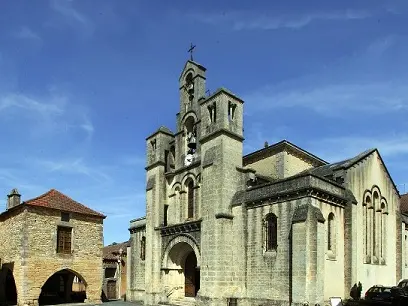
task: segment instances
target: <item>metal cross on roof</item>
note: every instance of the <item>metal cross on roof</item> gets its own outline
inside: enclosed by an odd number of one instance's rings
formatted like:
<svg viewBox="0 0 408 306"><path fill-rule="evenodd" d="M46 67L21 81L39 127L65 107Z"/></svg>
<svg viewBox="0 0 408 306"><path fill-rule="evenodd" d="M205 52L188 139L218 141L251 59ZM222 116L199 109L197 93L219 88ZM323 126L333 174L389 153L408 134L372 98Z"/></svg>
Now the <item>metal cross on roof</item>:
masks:
<svg viewBox="0 0 408 306"><path fill-rule="evenodd" d="M190 48L188 51L190 54L190 60L193 61L193 51L196 46L191 43Z"/></svg>

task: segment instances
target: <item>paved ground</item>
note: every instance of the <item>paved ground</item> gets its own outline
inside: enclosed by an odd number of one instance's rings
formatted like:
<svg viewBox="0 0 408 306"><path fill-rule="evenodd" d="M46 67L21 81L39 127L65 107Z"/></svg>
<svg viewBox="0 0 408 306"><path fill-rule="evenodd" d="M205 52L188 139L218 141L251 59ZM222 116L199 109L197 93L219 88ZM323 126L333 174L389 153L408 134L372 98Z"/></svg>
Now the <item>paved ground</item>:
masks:
<svg viewBox="0 0 408 306"><path fill-rule="evenodd" d="M110 302L105 302L101 304L98 305L102 306L141 306L144 304L142 303L138 303L119 301L108 301ZM81 303L71 303L69 304L59 304L54 306L93 306L93 304Z"/></svg>
<svg viewBox="0 0 408 306"><path fill-rule="evenodd" d="M142 303L127 302L121 301L109 301L111 302L107 302L103 303L103 306L141 306L144 304ZM82 306L84 306L83 304Z"/></svg>

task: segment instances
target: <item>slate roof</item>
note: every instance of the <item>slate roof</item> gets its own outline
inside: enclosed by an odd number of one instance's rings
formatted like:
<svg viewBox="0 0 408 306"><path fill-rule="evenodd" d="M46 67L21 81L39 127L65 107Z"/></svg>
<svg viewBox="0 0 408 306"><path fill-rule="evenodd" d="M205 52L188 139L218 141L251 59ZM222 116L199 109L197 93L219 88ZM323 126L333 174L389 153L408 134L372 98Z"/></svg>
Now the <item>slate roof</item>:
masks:
<svg viewBox="0 0 408 306"><path fill-rule="evenodd" d="M127 247L130 246L130 242L128 241L120 243L115 243L104 247L103 250L103 260L115 260L118 258L116 257L119 253L119 251L122 247L123 253L123 255L126 255Z"/></svg>
<svg viewBox="0 0 408 306"><path fill-rule="evenodd" d="M335 171L343 169L347 169L364 159L375 152L377 152L380 159L394 187L398 194L398 189L382 159L378 149L372 148L361 153L354 157L338 162L329 164L314 168L304 171L304 172L313 174L318 176L332 179Z"/></svg>
<svg viewBox="0 0 408 306"><path fill-rule="evenodd" d="M325 165L310 169L306 170L301 173L311 173L318 176L322 177L329 178L333 175L336 170L345 169L346 169L373 153L377 149L371 149L361 153L354 157L338 162Z"/></svg>
<svg viewBox="0 0 408 306"><path fill-rule="evenodd" d="M314 174L323 173L329 173L336 170L342 169L346 169L352 166L358 162L362 160L377 150L375 149L370 149L361 153L356 156L339 162L333 163L316 168L312 170Z"/></svg>
<svg viewBox="0 0 408 306"><path fill-rule="evenodd" d="M401 195L400 204L400 209L402 213L407 213L408 215L408 193Z"/></svg>
<svg viewBox="0 0 408 306"><path fill-rule="evenodd" d="M98 212L93 210L78 202L74 200L60 192L52 188L51 190L37 197L23 202L22 204L31 206L44 207L58 210L66 212L71 212L85 215L94 216L103 218L107 217Z"/></svg>

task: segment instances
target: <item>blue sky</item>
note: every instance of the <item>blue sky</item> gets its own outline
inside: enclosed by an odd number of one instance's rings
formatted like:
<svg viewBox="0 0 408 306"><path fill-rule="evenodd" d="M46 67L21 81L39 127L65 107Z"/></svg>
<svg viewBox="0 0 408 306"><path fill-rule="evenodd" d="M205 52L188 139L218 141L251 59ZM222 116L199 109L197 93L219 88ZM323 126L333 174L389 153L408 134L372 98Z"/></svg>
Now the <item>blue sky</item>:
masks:
<svg viewBox="0 0 408 306"><path fill-rule="evenodd" d="M105 244L127 240L129 220L145 215L145 138L163 124L175 131L175 115L178 110L178 77L188 57L187 49L192 41L196 45L195 60L207 67L207 85L211 92L223 86L245 99L245 153L261 148L265 140L272 143L285 139L329 161L339 161L372 147L379 149L393 178L401 192L408 189L408 3L404 1L252 1L174 1L109 0L91 1L29 1L16 0L0 2L0 142L0 187L4 200L0 208L5 209L6 195L15 186L26 200L54 188L91 207L108 215L105 224Z"/></svg>

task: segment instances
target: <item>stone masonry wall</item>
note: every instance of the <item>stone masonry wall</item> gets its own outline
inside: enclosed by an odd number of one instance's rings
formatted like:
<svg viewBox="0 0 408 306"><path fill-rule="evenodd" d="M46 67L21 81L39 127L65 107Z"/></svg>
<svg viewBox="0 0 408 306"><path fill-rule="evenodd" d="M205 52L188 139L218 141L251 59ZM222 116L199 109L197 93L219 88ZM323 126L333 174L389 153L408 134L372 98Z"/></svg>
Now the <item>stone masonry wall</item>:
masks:
<svg viewBox="0 0 408 306"><path fill-rule="evenodd" d="M344 208L339 206L331 205L323 201L316 200L316 204L320 209L326 221L324 224L324 240L322 244L323 248L322 255L324 259L324 296L325 301L328 301L330 297L337 296L344 297L348 297L348 291L344 291L344 258L345 254L344 249ZM330 213L334 214L334 224L332 240L332 250L328 250L328 228L329 224L328 219Z"/></svg>
<svg viewBox="0 0 408 306"><path fill-rule="evenodd" d="M247 250L247 286L248 298L253 299L259 299L279 301L284 304L289 302L290 288L290 264L291 258L289 257L290 249L290 242L289 237L291 229L291 220L294 209L305 202L306 198L297 200L271 204L265 203L264 206L248 209L247 216L247 233L248 237ZM265 252L264 246L263 219L269 213L274 213L278 219L278 246L276 252Z"/></svg>
<svg viewBox="0 0 408 306"><path fill-rule="evenodd" d="M61 222L60 212L43 208L37 208L29 207L26 211L2 222L2 230L9 231L10 235L2 235L2 239L8 239L2 245L8 248L4 250L4 254L17 254L22 257L21 265L15 265L14 275L17 287L19 304L36 304L41 292L41 288L49 277L64 268L74 272L87 283L87 297L89 301L100 302L103 275L102 264L103 230L103 221L99 219L72 214L70 222ZM72 227L72 254L57 254L57 225ZM8 262L15 259L5 256Z"/></svg>
<svg viewBox="0 0 408 306"><path fill-rule="evenodd" d="M401 224L402 242L401 252L402 256L401 255L402 260L401 264L402 268L402 274L401 278L404 279L408 278L408 229L406 229L406 225L405 224Z"/></svg>
<svg viewBox="0 0 408 306"><path fill-rule="evenodd" d="M353 193L358 203L353 208L356 212L356 217L355 224L357 227L357 234L355 236L357 240L357 248L353 249L352 278L351 285L359 281L362 283L364 293L370 287L378 283L389 286L395 286L398 281L396 273L397 270L401 271L400 241L402 234L397 232L397 214L399 214L399 199L393 185L380 161L379 154L375 153L348 170L345 181L347 186ZM365 241L364 236L363 201L364 195L366 190L371 190L373 186L377 186L381 192L381 196L387 201L388 210L388 214L384 215L386 227L386 236L384 248L384 264L372 263L364 264L364 257ZM351 288L345 288L347 294ZM401 223L398 223L399 229Z"/></svg>
<svg viewBox="0 0 408 306"><path fill-rule="evenodd" d="M280 152L278 153L267 157L246 165L246 167L256 170L256 173L262 175L271 177L275 179L280 179L284 178L284 152Z"/></svg>
<svg viewBox="0 0 408 306"><path fill-rule="evenodd" d="M141 301L144 299L145 283L145 260L141 260L141 242L143 235L145 238L146 234L145 228L141 228L135 232L131 234L130 245L130 262L128 263L130 266L130 283L128 286L128 300L133 301Z"/></svg>
<svg viewBox="0 0 408 306"><path fill-rule="evenodd" d="M16 209L10 213L9 218L0 218L0 257L3 267L7 266L13 273L18 293L22 292L22 279L23 275L21 269L19 269L22 263L24 252L23 253L24 236L24 232L23 232L25 216L21 209ZM5 297L4 286L1 279L0 280L0 301L0 305Z"/></svg>
<svg viewBox="0 0 408 306"><path fill-rule="evenodd" d="M295 155L290 152L283 152L284 156L284 171L283 178L289 177L297 174L308 169L313 168L313 165L309 162Z"/></svg>

